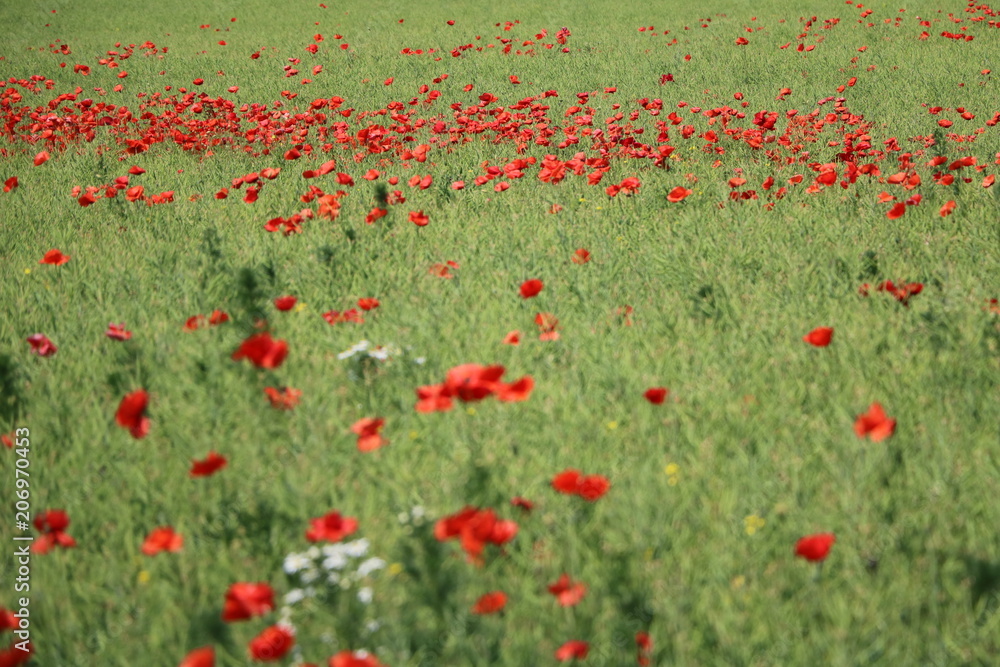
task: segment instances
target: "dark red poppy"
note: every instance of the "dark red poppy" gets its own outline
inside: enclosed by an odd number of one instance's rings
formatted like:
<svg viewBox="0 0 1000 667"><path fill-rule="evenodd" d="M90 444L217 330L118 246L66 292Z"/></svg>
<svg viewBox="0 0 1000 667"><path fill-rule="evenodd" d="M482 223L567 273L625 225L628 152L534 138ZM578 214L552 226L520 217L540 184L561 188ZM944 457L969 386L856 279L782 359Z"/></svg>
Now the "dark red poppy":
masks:
<svg viewBox="0 0 1000 667"><path fill-rule="evenodd" d="M272 387L265 387L264 391L268 398L272 407L281 410L292 410L298 403L302 393L300 390L289 387L283 387L279 389Z"/></svg>
<svg viewBox="0 0 1000 667"><path fill-rule="evenodd" d="M830 327L818 327L811 331L803 337L803 341L817 347L825 347L829 345L832 339L834 329Z"/></svg>
<svg viewBox="0 0 1000 667"><path fill-rule="evenodd" d="M560 606L566 607L575 605L580 602L586 593L587 586L580 581L575 582L571 580L568 574L563 573L555 583L548 585L547 589L551 594L555 596Z"/></svg>
<svg viewBox="0 0 1000 667"><path fill-rule="evenodd" d="M192 477L205 477L210 476L223 468L227 465L227 459L213 451L211 451L204 460L194 460L189 474Z"/></svg>
<svg viewBox="0 0 1000 667"><path fill-rule="evenodd" d="M215 654L214 647L210 646L206 646L190 651L177 667L215 667Z"/></svg>
<svg viewBox="0 0 1000 667"><path fill-rule="evenodd" d="M343 651L329 658L328 667L386 667L384 664L379 662L375 656L364 651L350 652L352 651Z"/></svg>
<svg viewBox="0 0 1000 667"><path fill-rule="evenodd" d="M372 310L379 307L380 303L378 299L374 298L360 298L358 301L358 306L361 310L368 311Z"/></svg>
<svg viewBox="0 0 1000 667"><path fill-rule="evenodd" d="M796 555L804 558L812 562L820 562L826 559L836 539L834 533L822 533L802 537L796 544L795 551Z"/></svg>
<svg viewBox="0 0 1000 667"><path fill-rule="evenodd" d="M589 652L589 645L586 641L578 640L572 640L565 643L555 652L555 656L558 661L581 660L585 659Z"/></svg>
<svg viewBox="0 0 1000 667"><path fill-rule="evenodd" d="M572 262L578 264L584 264L590 261L591 253L587 249L583 248L578 248L574 253L572 257Z"/></svg>
<svg viewBox="0 0 1000 667"><path fill-rule="evenodd" d="M543 287L543 282L538 279L531 279L524 282L520 287L520 293L522 297L526 299L534 297L542 291Z"/></svg>
<svg viewBox="0 0 1000 667"><path fill-rule="evenodd" d="M150 419L146 415L149 399L148 393L144 389L139 389L123 397L116 413L116 421L122 428L127 428L132 436L137 439L141 439L147 435L150 427Z"/></svg>
<svg viewBox="0 0 1000 667"><path fill-rule="evenodd" d="M247 338L233 354L231 359L238 361L248 358L257 368L272 369L279 367L287 356L288 346L285 340L273 340L268 332L258 333Z"/></svg>
<svg viewBox="0 0 1000 667"><path fill-rule="evenodd" d="M270 585L264 582L255 583L243 582L238 582L231 585L225 595L224 607L222 613L222 619L227 622L240 621L263 615L275 608L274 599L274 592Z"/></svg>
<svg viewBox="0 0 1000 667"><path fill-rule="evenodd" d="M421 210L417 211L411 211L409 214L409 221L420 227L425 226L429 223L429 219L427 215Z"/></svg>
<svg viewBox="0 0 1000 667"><path fill-rule="evenodd" d="M368 452L376 450L388 444L388 441L381 436L380 432L385 422L385 418L363 418L355 422L351 427L351 431L357 435L357 447L360 452Z"/></svg>
<svg viewBox="0 0 1000 667"><path fill-rule="evenodd" d="M344 517L337 511L332 511L321 517L310 519L310 527L306 533L306 539L311 542L327 541L332 542L337 542L357 531L358 525L356 518Z"/></svg>
<svg viewBox="0 0 1000 667"><path fill-rule="evenodd" d="M128 341L132 336L132 332L125 329L125 324L123 323L117 324L109 323L108 328L105 333L106 336L115 340L122 341Z"/></svg>
<svg viewBox="0 0 1000 667"><path fill-rule="evenodd" d="M662 387L655 387L646 390L644 393L646 400L655 405L659 405L663 403L669 393L669 389Z"/></svg>
<svg viewBox="0 0 1000 667"><path fill-rule="evenodd" d="M486 615L496 613L502 610L505 606L508 600L507 595L501 591L494 591L481 596L473 606L471 610L473 614L482 615Z"/></svg>
<svg viewBox="0 0 1000 667"><path fill-rule="evenodd" d="M52 249L47 251L39 263L57 266L63 265L70 260L70 256L64 254L57 249Z"/></svg>
<svg viewBox="0 0 1000 667"><path fill-rule="evenodd" d="M879 442L893 435L896 427L896 420L888 417L879 403L872 403L866 413L857 417L854 426L854 431L859 438L869 437L873 442Z"/></svg>
<svg viewBox="0 0 1000 667"><path fill-rule="evenodd" d="M274 306L280 311L288 311L292 309L297 302L297 298L294 296L282 296L274 299Z"/></svg>
<svg viewBox="0 0 1000 667"><path fill-rule="evenodd" d="M9 192L18 187L19 183L17 176L13 176L4 181L3 192Z"/></svg>
<svg viewBox="0 0 1000 667"><path fill-rule="evenodd" d="M513 539L517 533L518 527L514 521L498 519L493 509L481 510L472 506L467 506L457 513L439 520L435 525L434 532L436 539L443 541L454 538L458 538L469 559L480 564L483 550L487 544L501 545Z"/></svg>
<svg viewBox="0 0 1000 667"><path fill-rule="evenodd" d="M37 514L33 522L34 527L42 534L32 544L31 551L40 554L48 553L53 547L71 548L76 546L76 541L65 532L70 522L67 512L61 510L50 510Z"/></svg>
<svg viewBox="0 0 1000 667"><path fill-rule="evenodd" d="M33 353L43 357L48 357L53 355L57 352L57 348L48 337L41 333L37 333L30 336L25 339L29 344Z"/></svg>
<svg viewBox="0 0 1000 667"><path fill-rule="evenodd" d="M295 642L295 636L289 627L278 624L266 628L258 635L250 641L249 650L251 657L255 660L263 662L275 662L282 659L291 649Z"/></svg>
<svg viewBox="0 0 1000 667"><path fill-rule="evenodd" d="M169 526L155 528L145 540L141 549L143 553L148 556L153 556L163 551L173 552L175 553L181 551L183 544L183 537L175 532L173 528Z"/></svg>

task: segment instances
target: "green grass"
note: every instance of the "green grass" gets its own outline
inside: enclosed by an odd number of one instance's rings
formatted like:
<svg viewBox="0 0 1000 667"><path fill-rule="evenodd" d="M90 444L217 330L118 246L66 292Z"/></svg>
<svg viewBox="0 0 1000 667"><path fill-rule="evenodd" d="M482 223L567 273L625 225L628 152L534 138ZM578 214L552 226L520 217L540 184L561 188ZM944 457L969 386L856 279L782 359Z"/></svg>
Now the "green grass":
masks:
<svg viewBox="0 0 1000 667"><path fill-rule="evenodd" d="M237 9L59 3L4 6L0 76L40 80L38 93L11 83L23 98L4 109L0 180L19 177L19 187L0 195L0 433L29 427L32 515L64 508L77 546L31 557L30 636L36 665L177 665L191 649L212 644L218 666L246 665L248 644L279 611L240 624L220 620L226 589L235 582L270 582L279 608L293 585L281 570L286 554L306 551L309 520L335 509L357 519L372 553L391 565L371 578L374 599L366 613L382 627L372 634L351 625L354 592L297 604L295 652L278 664L323 663L337 651L367 649L393 667L406 665L547 665L565 640L591 642L586 665L635 665L635 632L648 631L654 642L652 665L990 665L1000 651L1000 185L981 187L998 170L997 32L960 3L442 4L245 3ZM756 112L790 110L823 118L841 97L864 124L873 150L895 137L901 150L857 158L882 176L806 192L817 173L809 164L834 163L844 134L864 127L836 122L796 140L809 155L772 143L781 163L689 110L729 106L747 114L727 128L752 129ZM571 173L559 184L537 179L543 156L600 158L587 136L560 150L570 105L592 106L594 129L619 110L632 138L657 147L658 123L677 111L683 122L667 126L675 151L665 170L613 151L599 187ZM163 129L165 141L126 156L124 147L184 95L177 88L233 101L240 132L220 132L232 145L185 151ZM503 364L509 381L530 374L536 387L527 402L456 403L455 410L431 415L414 411L416 387L438 383L459 363ZM499 109L554 89L559 96L538 99L555 131L551 146L518 143L491 128L442 148L430 131L436 121L451 127L488 91ZM35 108L81 87L78 99L127 106L137 121L126 135L99 126L92 141L47 142L30 126ZM504 552L489 545L484 566L468 563L458 544L433 539L432 523L467 506L491 507L520 525ZM307 132L315 154L291 162L289 135L248 143L253 103L305 114L312 99L342 96L349 119L328 110ZM432 144L425 164L392 152L351 157L365 147L318 137L316 127L342 122L348 135L376 123L409 147ZM299 198L312 186L349 192L337 219L302 222L303 233L286 237L263 230L269 219L318 207ZM72 188L108 185L135 163L146 195L175 191L173 204L126 202L123 193L82 208ZM264 316L272 334L290 345L285 364L272 371L229 358ZM550 481L566 467L609 477L610 493L594 503L557 494ZM4 572L14 558L15 451L2 448ZM125 394L149 391L150 434L136 440L114 422ZM853 422L872 402L898 421L894 436L879 443L857 438ZM362 338L402 350L390 363L360 369L336 356ZM506 192L473 185L485 162L501 167L517 158L537 158ZM795 542L805 534L835 532L838 540L821 568L794 556ZM349 426L363 417L385 417L383 449L359 453ZM142 541L158 526L172 525L185 538L181 552L143 556ZM564 610L546 590L564 572L588 585L580 604ZM230 181L249 172L281 167L252 205ZM376 296L365 323L329 325L320 315ZM907 304L859 286L887 281L923 283ZM885 182L908 152L923 183L913 191ZM215 449L229 466L208 479L189 478L190 463ZM469 613L483 593L503 590L510 601L500 617ZM387 216L368 226L363 220L384 188L403 191ZM302 391L293 411L274 410L264 386ZM559 319L559 341L539 341L534 315L547 311ZM186 319L221 308L230 322L185 332ZM923 199L895 221L880 193ZM760 198L730 202L728 179L741 174ZM53 357L32 355L27 337L45 333L59 348ZM831 346L816 349L801 340L814 327L835 330ZM611 198L605 188L635 175L640 191ZM108 322L124 322L134 337L123 343L104 337ZM403 102L408 119L358 115ZM336 158L334 174L303 181L301 172ZM433 104L408 105L423 83L442 94ZM97 63L135 43L135 53L114 70ZM526 301L517 292L522 281L539 277L546 287ZM402 526L395 517L421 505L427 523ZM270 302L291 293L305 306L279 313ZM16 610L20 597L7 577L0 606ZM39 265L52 247L72 257L64 266ZM431 276L431 265L458 262L452 280ZM947 170L948 163L974 155L982 169ZM671 390L663 406L643 399L650 387ZM652 117L636 100L662 98L663 113ZM177 96L170 105L139 109L153 94ZM816 50L795 51L808 17L819 19L802 41ZM499 37L535 55L501 54ZM427 191L406 186L409 177L433 175ZM939 36L967 26L971 43ZM681 203L667 203L672 188L694 191ZM516 495L536 505L526 514L508 503ZM424 210L431 224L417 228L408 211ZM956 175L950 187L934 183L934 171ZM698 136L714 129L722 155ZM435 55L401 55L401 48L439 49ZM570 262L577 247L590 250L588 263ZM502 345L508 331L520 330L520 346ZM286 79L282 68L297 57L299 74ZM335 172L348 172L354 187L337 186ZM32 158L44 148L53 158L36 168ZM570 27L566 54L554 36ZM143 55L144 41L169 52ZM948 217L938 215L945 201L958 203ZM91 66L91 75L73 74L73 64Z"/></svg>

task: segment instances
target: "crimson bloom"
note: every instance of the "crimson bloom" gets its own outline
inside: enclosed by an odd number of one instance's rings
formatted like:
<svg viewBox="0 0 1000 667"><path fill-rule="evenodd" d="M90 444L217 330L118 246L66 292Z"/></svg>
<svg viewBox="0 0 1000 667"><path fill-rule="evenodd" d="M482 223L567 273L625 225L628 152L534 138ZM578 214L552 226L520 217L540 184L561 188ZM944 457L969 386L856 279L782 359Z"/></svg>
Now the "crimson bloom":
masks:
<svg viewBox="0 0 1000 667"><path fill-rule="evenodd" d="M512 345L519 345L521 335L520 331L514 330L507 333L502 341L503 344Z"/></svg>
<svg viewBox="0 0 1000 667"><path fill-rule="evenodd" d="M556 660L565 661L580 659L581 660L586 658L589 652L589 645L586 641L578 640L571 640L563 644L555 653Z"/></svg>
<svg viewBox="0 0 1000 667"><path fill-rule="evenodd" d="M674 203L679 202L686 198L687 196L691 195L693 191L682 186L677 186L668 193L667 198L668 202Z"/></svg>
<svg viewBox="0 0 1000 667"><path fill-rule="evenodd" d="M560 606L566 607L575 605L580 602L585 595L586 591L586 585L579 581L575 582L571 580L567 573L563 573L557 581L553 584L548 585L548 591L555 596Z"/></svg>
<svg viewBox="0 0 1000 667"><path fill-rule="evenodd" d="M472 607L472 613L479 615L486 615L496 613L502 610L505 606L508 599L506 594L501 591L495 591L482 595Z"/></svg>
<svg viewBox="0 0 1000 667"><path fill-rule="evenodd" d="M9 192L18 187L19 183L17 176L12 176L5 181L3 187L4 193Z"/></svg>
<svg viewBox="0 0 1000 667"><path fill-rule="evenodd" d="M372 310L379 307L380 303L378 299L374 298L360 298L358 301L358 306L361 310L368 311Z"/></svg>
<svg viewBox="0 0 1000 667"><path fill-rule="evenodd" d="M36 333L25 339L31 347L32 352L42 357L48 357L53 355L57 352L57 348L48 337L40 333Z"/></svg>
<svg viewBox="0 0 1000 667"><path fill-rule="evenodd" d="M123 323L117 324L109 323L108 328L105 333L106 336L112 339L120 341L128 341L132 336L132 332L125 329L125 324Z"/></svg>
<svg viewBox="0 0 1000 667"><path fill-rule="evenodd" d="M274 609L274 592L270 585L264 582L255 583L243 582L238 582L231 585L225 595L224 607L222 613L222 619L227 622L247 620L257 616L261 616Z"/></svg>
<svg viewBox="0 0 1000 667"><path fill-rule="evenodd" d="M205 477L210 476L223 468L227 465L227 459L213 451L211 451L204 460L194 460L189 474L192 477Z"/></svg>
<svg viewBox="0 0 1000 667"><path fill-rule="evenodd" d="M379 434L385 422L385 418L363 418L355 422L351 427L351 431L357 435L357 447L360 452L371 452L389 443Z"/></svg>
<svg viewBox="0 0 1000 667"><path fill-rule="evenodd" d="M274 304L277 310L285 312L291 310L297 302L297 298L294 296L282 296L274 299Z"/></svg>
<svg viewBox="0 0 1000 667"><path fill-rule="evenodd" d="M253 365L259 368L272 369L279 367L287 356L288 350L287 342L283 340L273 340L268 332L258 333L247 338L233 354L231 358L235 361L239 361L245 358L250 360Z"/></svg>
<svg viewBox="0 0 1000 667"><path fill-rule="evenodd" d="M39 166L44 163L50 159L50 154L46 151L42 151L35 155L33 162L35 166Z"/></svg>
<svg viewBox="0 0 1000 667"><path fill-rule="evenodd" d="M376 659L375 656L364 651L350 652L352 651L343 651L329 658L328 667L386 667Z"/></svg>
<svg viewBox="0 0 1000 667"><path fill-rule="evenodd" d="M306 539L312 542L325 541L336 542L356 532L358 525L356 518L342 517L338 511L332 511L321 517L310 519L310 527L306 533Z"/></svg>
<svg viewBox="0 0 1000 667"><path fill-rule="evenodd" d="M409 214L409 221L420 227L425 226L429 223L429 219L427 215L421 210L417 211L411 211Z"/></svg>
<svg viewBox="0 0 1000 667"><path fill-rule="evenodd" d="M543 288L543 281L536 279L531 279L524 282L520 287L520 293L523 299L532 298L541 292Z"/></svg>
<svg viewBox="0 0 1000 667"><path fill-rule="evenodd" d="M146 539L143 544L142 549L143 554L150 556L154 556L162 551L179 552L183 545L183 537L175 532L173 528L169 526L155 528Z"/></svg>
<svg viewBox="0 0 1000 667"><path fill-rule="evenodd" d="M797 541L795 549L796 555L802 557L811 562L820 562L826 559L836 539L834 533L821 533L803 537Z"/></svg>
<svg viewBox="0 0 1000 667"><path fill-rule="evenodd" d="M519 530L515 521L498 519L492 508L483 510L471 506L467 506L455 514L444 518L435 523L434 535L440 542L457 537L471 562L482 563L482 554L487 544L501 545L513 539Z"/></svg>
<svg viewBox="0 0 1000 667"><path fill-rule="evenodd" d="M116 413L116 421L122 427L128 429L133 438L140 439L147 435L150 427L150 419L146 415L149 399L148 393L143 388L124 396Z"/></svg>
<svg viewBox="0 0 1000 667"><path fill-rule="evenodd" d="M279 389L272 387L265 387L264 391L268 398L272 407L276 409L285 410L292 410L298 403L302 393L300 390L289 387L283 387Z"/></svg>
<svg viewBox="0 0 1000 667"><path fill-rule="evenodd" d="M816 347L825 347L830 344L834 330L830 327L817 327L804 336L802 340Z"/></svg>
<svg viewBox="0 0 1000 667"><path fill-rule="evenodd" d="M638 651L637 662L640 667L648 667L651 663L651 657L653 649L653 643L651 637L647 632L640 631L636 633L635 639Z"/></svg>
<svg viewBox="0 0 1000 667"><path fill-rule="evenodd" d="M869 437L874 442L879 442L893 435L896 425L896 420L888 417L879 403L872 403L866 413L857 417L854 426L854 431L859 438Z"/></svg>
<svg viewBox="0 0 1000 667"><path fill-rule="evenodd" d="M655 405L659 405L663 403L669 393L669 389L662 387L655 387L646 390L644 393L646 400Z"/></svg>
<svg viewBox="0 0 1000 667"><path fill-rule="evenodd" d="M591 257L591 253L587 249L583 248L578 248L574 253L572 257L572 262L578 264L583 264L589 262Z"/></svg>
<svg viewBox="0 0 1000 667"><path fill-rule="evenodd" d="M214 647L210 646L205 646L191 651L185 657L178 667L214 667L215 663L215 654Z"/></svg>
<svg viewBox="0 0 1000 667"><path fill-rule="evenodd" d="M605 495L612 485L604 475L582 475L578 469L568 469L554 476L551 482L552 487L560 493L568 495L578 495L588 501L593 502Z"/></svg>
<svg viewBox="0 0 1000 667"><path fill-rule="evenodd" d="M58 266L62 265L70 261L70 256L63 254L59 249L49 249L38 263Z"/></svg>
<svg viewBox="0 0 1000 667"><path fill-rule="evenodd" d="M295 638L290 628L279 624L266 628L249 643L250 656L255 660L263 662L275 662L284 657L291 649L295 642Z"/></svg>
<svg viewBox="0 0 1000 667"><path fill-rule="evenodd" d="M43 534L32 543L31 551L40 554L45 554L56 546L70 548L76 546L76 541L65 532L70 522L68 515L64 510L49 510L36 515L32 525Z"/></svg>
<svg viewBox="0 0 1000 667"><path fill-rule="evenodd" d="M544 312L536 314L535 321L539 328L539 340L544 341L554 341L560 338L560 333L556 330L558 326L558 319L551 313Z"/></svg>

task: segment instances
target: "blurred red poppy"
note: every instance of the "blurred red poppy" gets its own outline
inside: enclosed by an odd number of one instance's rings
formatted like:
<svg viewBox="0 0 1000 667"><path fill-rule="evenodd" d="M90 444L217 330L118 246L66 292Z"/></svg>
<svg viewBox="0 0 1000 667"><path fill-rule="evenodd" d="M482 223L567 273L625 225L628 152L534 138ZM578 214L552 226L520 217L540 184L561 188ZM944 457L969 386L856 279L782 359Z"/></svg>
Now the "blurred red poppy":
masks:
<svg viewBox="0 0 1000 667"><path fill-rule="evenodd" d="M575 605L580 602L586 593L586 585L579 581L575 582L571 580L568 574L563 573L556 582L547 586L548 591L555 596L560 606L566 607Z"/></svg>
<svg viewBox="0 0 1000 667"><path fill-rule="evenodd" d="M505 606L508 599L506 594L501 591L494 591L481 596L473 606L471 611L475 614L480 615L486 615L496 613L502 610Z"/></svg>
<svg viewBox="0 0 1000 667"><path fill-rule="evenodd" d="M210 476L223 468L227 465L227 459L213 451L211 451L204 460L194 460L189 474L192 477L205 477Z"/></svg>
<svg viewBox="0 0 1000 667"><path fill-rule="evenodd" d="M820 562L826 559L836 539L833 533L822 533L802 537L796 544L795 551L796 555L804 558L812 562Z"/></svg>
<svg viewBox="0 0 1000 667"><path fill-rule="evenodd" d="M224 607L222 613L222 619L227 622L247 620L256 616L260 616L274 609L274 592L270 585L264 582L255 583L243 582L238 582L231 585L225 595Z"/></svg>
<svg viewBox="0 0 1000 667"><path fill-rule="evenodd" d="M70 260L70 256L64 254L57 249L48 250L39 262L41 264L46 264L58 266L66 263Z"/></svg>
<svg viewBox="0 0 1000 667"><path fill-rule="evenodd" d="M233 354L231 358L235 361L239 361L243 359L249 359L253 365L259 368L272 369L279 367L287 356L288 346L285 340L273 340L268 332L254 334L247 338Z"/></svg>
<svg viewBox="0 0 1000 667"><path fill-rule="evenodd" d="M150 419L146 415L149 399L148 393L144 389L139 389L123 397L116 413L116 421L122 428L127 428L132 436L137 439L141 439L147 435L150 427Z"/></svg>
<svg viewBox="0 0 1000 667"><path fill-rule="evenodd" d="M565 643L554 653L557 660L561 661L578 660L582 660L586 658L589 652L589 644L581 640L572 640Z"/></svg>
<svg viewBox="0 0 1000 667"><path fill-rule="evenodd" d="M832 339L833 332L833 328L829 327L818 327L811 331L803 337L803 341L817 347L824 347L829 345Z"/></svg>
<svg viewBox="0 0 1000 667"><path fill-rule="evenodd" d="M531 279L524 282L520 287L520 293L522 297L526 299L534 297L542 291L543 287L543 281L536 279Z"/></svg>
<svg viewBox="0 0 1000 667"><path fill-rule="evenodd" d="M274 662L283 658L291 649L295 642L294 634L289 627L278 624L266 628L249 643L250 656L255 660L263 662Z"/></svg>
<svg viewBox="0 0 1000 667"><path fill-rule="evenodd" d="M153 556L163 551L178 552L182 549L183 543L183 537L175 532L173 528L169 526L155 528L145 540L141 549L143 553L148 556Z"/></svg>
<svg viewBox="0 0 1000 667"><path fill-rule="evenodd" d="M310 519L310 527L306 533L306 539L311 542L317 542L321 541L336 542L356 532L358 525L356 518L344 517L337 511L332 511L321 517Z"/></svg>
<svg viewBox="0 0 1000 667"><path fill-rule="evenodd" d="M896 425L896 420L888 417L879 403L872 403L866 413L857 417L854 426L854 431L859 438L869 437L873 442L879 442L893 435Z"/></svg>

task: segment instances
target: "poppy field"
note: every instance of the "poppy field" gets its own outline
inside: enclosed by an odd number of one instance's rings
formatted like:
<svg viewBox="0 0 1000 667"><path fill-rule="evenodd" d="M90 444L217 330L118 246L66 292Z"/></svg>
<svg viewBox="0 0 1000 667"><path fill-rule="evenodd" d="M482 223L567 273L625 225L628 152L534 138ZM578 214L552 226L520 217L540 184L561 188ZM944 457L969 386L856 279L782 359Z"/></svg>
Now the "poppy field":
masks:
<svg viewBox="0 0 1000 667"><path fill-rule="evenodd" d="M256 664L373 667L460 665L992 665L1000 652L1000 5L958 0L653 3L366 3L73 3L4 3L0 44L0 494L0 665L219 667Z"/></svg>

